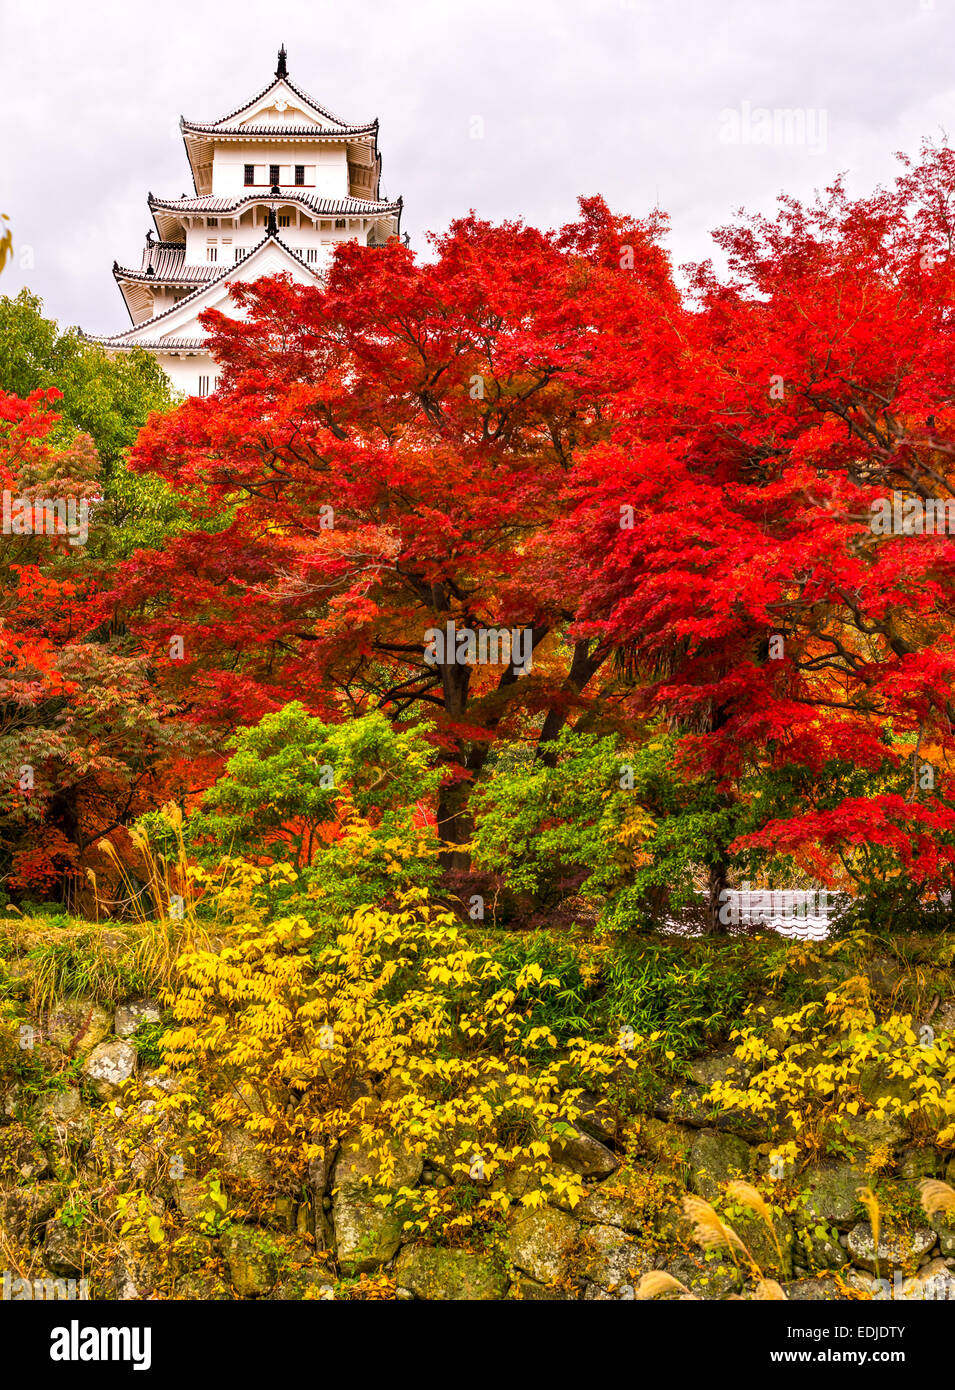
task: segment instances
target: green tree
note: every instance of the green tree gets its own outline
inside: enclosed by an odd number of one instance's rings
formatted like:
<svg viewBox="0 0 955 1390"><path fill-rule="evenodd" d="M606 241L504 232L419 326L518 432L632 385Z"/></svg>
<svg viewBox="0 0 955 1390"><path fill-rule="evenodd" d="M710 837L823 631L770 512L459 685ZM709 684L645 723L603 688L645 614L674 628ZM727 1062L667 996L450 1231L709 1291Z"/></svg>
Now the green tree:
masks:
<svg viewBox="0 0 955 1390"><path fill-rule="evenodd" d="M126 456L150 413L167 411L174 402L168 380L157 362L145 350L112 354L83 338L77 328L61 331L57 323L43 314L42 300L25 288L14 298L0 296L0 388L23 399L36 390L54 387L63 394L56 407L62 419L50 442L59 447L72 448L79 433L90 435L100 459L103 499L97 508L97 523L91 535L91 554L110 558L129 555L137 546L159 546L167 534L188 525L183 504L160 479L133 475L126 469Z"/></svg>
<svg viewBox="0 0 955 1390"><path fill-rule="evenodd" d="M626 929L658 925L672 914L694 907L700 915L703 885L711 866L725 855L725 847L746 827L741 806L728 802L711 777L689 779L677 765L675 739L661 734L640 745L624 745L618 736L565 729L550 747L548 759L518 758L510 750L499 755L490 773L474 792L476 825L472 845L475 869L502 875L509 891L530 896L536 906L550 907L573 891L593 901L604 927Z"/></svg>
<svg viewBox="0 0 955 1390"><path fill-rule="evenodd" d="M209 866L229 855L288 862L296 869L298 884L332 921L362 905L377 904L397 892L434 881L438 873L437 839L420 808L435 798L441 778L434 751L421 728L400 731L379 711L336 725L310 715L301 703L294 702L241 730L230 740L233 752L219 781L205 795L201 808L186 821L186 838L199 860ZM170 851L173 841L161 812L143 818L142 829L158 849Z"/></svg>
<svg viewBox="0 0 955 1390"><path fill-rule="evenodd" d="M639 844L653 832L653 820L633 786L631 756L621 750L618 735L603 736L565 728L549 746L547 759L535 758L530 748L523 758L511 748L499 751L488 777L476 787L472 800L475 808L475 831L472 843L474 866L480 871L502 874L511 892L529 895L539 906L550 906L574 890L604 904L612 901L633 882Z"/></svg>

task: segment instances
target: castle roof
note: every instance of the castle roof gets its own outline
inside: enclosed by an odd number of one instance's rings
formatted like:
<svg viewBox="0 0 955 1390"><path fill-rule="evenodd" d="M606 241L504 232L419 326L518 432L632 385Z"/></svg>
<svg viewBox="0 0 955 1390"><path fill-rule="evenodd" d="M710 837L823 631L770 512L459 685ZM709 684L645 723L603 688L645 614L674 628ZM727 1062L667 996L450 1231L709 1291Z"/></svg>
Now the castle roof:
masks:
<svg viewBox="0 0 955 1390"><path fill-rule="evenodd" d="M178 285L209 280L217 275L221 267L214 264L185 264L186 246L184 242L147 241L143 252L141 268L123 267L114 261L113 272L116 279L144 281L148 283Z"/></svg>
<svg viewBox="0 0 955 1390"><path fill-rule="evenodd" d="M378 119L358 124L347 123L292 82L288 76L284 45L280 52L274 79L262 90L239 107L214 121L197 121L181 118L180 123L197 193L208 191L208 172L211 165L212 151L217 141L271 142L302 142L357 141L370 147L374 163L377 159Z"/></svg>
<svg viewBox="0 0 955 1390"><path fill-rule="evenodd" d="M186 133L213 135L218 138L241 138L248 141L250 137L274 139L292 138L298 140L339 140L349 137L375 134L378 129L378 120L364 125L345 125L328 128L310 124L294 126L288 124L259 122L233 126L187 121L183 116L180 120L180 128Z"/></svg>
<svg viewBox="0 0 955 1390"><path fill-rule="evenodd" d="M205 195L195 197L159 198L150 193L147 200L160 236L174 231L181 223L175 214L222 215L239 215L250 206L281 204L301 207L318 216L330 216L401 217L402 199L391 202L352 197L340 198L325 198L284 190L277 194L258 193L228 197Z"/></svg>
<svg viewBox="0 0 955 1390"><path fill-rule="evenodd" d="M114 261L113 274L122 294L131 319L135 326L152 315L155 304L154 289L178 289L194 287L208 283L218 277L222 267L214 263L185 264L186 243L158 242L148 239L145 245L140 268L121 266Z"/></svg>
<svg viewBox="0 0 955 1390"><path fill-rule="evenodd" d="M211 123L204 123L216 128L227 127L233 120L256 107L267 97L283 85L296 97L324 120L342 129L356 129L369 130L377 127L378 123L376 119L359 127L350 127L340 118L296 85L292 83L287 74L287 55L283 46L279 51L278 62L274 78L261 92L230 112Z"/></svg>
<svg viewBox="0 0 955 1390"><path fill-rule="evenodd" d="M181 352L206 354L208 350L206 340L202 338L167 338L155 341L130 339L124 341L121 334L113 337L88 334L80 330L81 337L89 343L107 348L111 351L118 350L132 351L139 350L150 352Z"/></svg>
<svg viewBox="0 0 955 1390"><path fill-rule="evenodd" d="M349 125L289 79L285 47L280 48L274 79L246 103L214 121L179 120L195 186L195 195L167 198L147 196L159 239L148 233L140 267L113 265L113 272L133 324L121 334L82 336L109 349L209 355L199 316L208 308L225 308L230 285L285 273L306 284L322 281L325 252L319 253L319 218L362 219L358 227L348 226L343 234L378 246L399 232L403 202L380 199L381 160L377 145L378 121ZM223 159L229 167L226 186L235 188L235 159L282 165L285 178L293 161L317 167L308 171L309 185L247 186L229 196L212 195L213 162ZM313 145L338 145L329 155L337 170L347 163L344 180L336 185L346 196L316 196L314 184L325 153ZM202 220L233 220L235 238L228 227L222 242L227 259L218 260L219 236L208 237L202 248ZM270 210L264 237L250 248L244 246L247 235L259 236L257 214L241 222L243 215L261 204ZM279 222L299 223L298 234L309 248L292 249L279 235ZM215 153L220 142L244 141L248 150ZM195 258L204 248L207 259L198 264ZM286 216L292 209L301 210L302 217ZM323 248L339 238L320 239Z"/></svg>
<svg viewBox="0 0 955 1390"><path fill-rule="evenodd" d="M321 277L297 252L290 247L273 231L269 230L264 237L235 263L211 267L216 273L199 285L190 293L162 312L116 335L96 335L84 334L87 340L108 347L141 347L164 350L172 346L191 346L202 343L202 339L186 338L163 338L161 328L154 334L153 329L167 320L172 320L170 327L174 327L174 316L181 316L185 309L187 322L203 311L202 299L209 296L217 285L228 279L236 281L244 279L244 275L235 273L260 254L267 245L277 245L288 259L307 273L309 279L317 283ZM148 332L147 338L139 336Z"/></svg>

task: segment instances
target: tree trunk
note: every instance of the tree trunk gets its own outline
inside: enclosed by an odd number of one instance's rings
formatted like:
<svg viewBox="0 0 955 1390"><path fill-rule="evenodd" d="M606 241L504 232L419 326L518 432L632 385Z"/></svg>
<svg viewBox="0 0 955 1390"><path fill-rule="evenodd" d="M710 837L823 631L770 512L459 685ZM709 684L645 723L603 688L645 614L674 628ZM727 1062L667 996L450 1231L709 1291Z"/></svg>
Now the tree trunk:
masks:
<svg viewBox="0 0 955 1390"><path fill-rule="evenodd" d="M556 756L547 746L557 739L567 720L568 715L587 684L606 658L608 652L598 643L590 654L590 640L586 639L575 644L571 665L560 696L555 704L549 709L544 721L538 741L537 756L541 762L550 767L556 766Z"/></svg>
<svg viewBox="0 0 955 1390"><path fill-rule="evenodd" d="M443 785L438 793L437 824L439 838L443 846L439 858L443 869L467 871L470 867L470 854L463 847L469 843L473 828L473 821L467 810L471 787L470 780L460 780Z"/></svg>
<svg viewBox="0 0 955 1390"><path fill-rule="evenodd" d="M726 934L726 925L719 919L722 906L721 896L727 885L727 872L728 864L725 858L721 858L717 864L710 866L708 876L706 910L706 921L703 933L708 936Z"/></svg>
<svg viewBox="0 0 955 1390"><path fill-rule="evenodd" d="M439 857L443 868L466 871L470 868L470 855L462 846L468 845L471 837L471 822L466 810L470 792L470 779L460 775L462 769L467 770L467 754L448 757L448 767L455 779L442 785L439 792L437 817L439 838L444 846ZM469 666L455 662L455 652L449 652L440 667L445 711L452 720L463 721L467 710L471 670Z"/></svg>
<svg viewBox="0 0 955 1390"><path fill-rule="evenodd" d="M67 786L59 790L51 797L47 812L47 820L50 825L56 827L78 854L82 849L80 829L77 788L73 786ZM55 886L55 900L68 907L69 901L69 885L72 875L68 873L60 877Z"/></svg>
<svg viewBox="0 0 955 1390"><path fill-rule="evenodd" d="M716 860L709 867L708 874L705 934L709 936L726 934L726 923L720 920L721 896L727 885L727 876L730 862L726 843L724 840L718 847ZM709 723L710 730L714 732L724 727L728 719L728 715L724 707L717 707L712 713ZM731 805L731 799L723 795L720 799L721 804L727 807Z"/></svg>

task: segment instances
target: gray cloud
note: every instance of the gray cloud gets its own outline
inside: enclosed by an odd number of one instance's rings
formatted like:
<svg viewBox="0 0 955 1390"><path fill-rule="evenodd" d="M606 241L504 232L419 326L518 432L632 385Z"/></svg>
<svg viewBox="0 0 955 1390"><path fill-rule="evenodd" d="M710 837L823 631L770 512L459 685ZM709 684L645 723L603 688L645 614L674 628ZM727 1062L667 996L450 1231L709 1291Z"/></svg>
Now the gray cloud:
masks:
<svg viewBox="0 0 955 1390"><path fill-rule="evenodd" d="M147 227L146 192L175 195L191 188L177 118L215 119L267 85L280 41L286 42L292 79L350 121L380 117L385 191L405 198L404 226L416 246L472 207L482 216L552 226L574 217L577 195L601 192L615 209L643 215L657 202L672 215L671 251L677 264L711 254L709 232L741 206L769 212L781 190L806 198L842 171L860 194L895 175L894 151L916 152L922 136L954 126L955 0L535 0L367 0L361 5L326 0L268 5L248 0L200 0L170 8L97 0L88 10L60 0L6 0L2 7L4 123L0 209L11 215L18 254L1 287L8 295L27 283L43 297L49 315L97 332L118 331L128 320L109 268L136 259ZM721 111L746 112L743 106L825 114L825 146L721 142ZM29 248L34 267L19 265Z"/></svg>

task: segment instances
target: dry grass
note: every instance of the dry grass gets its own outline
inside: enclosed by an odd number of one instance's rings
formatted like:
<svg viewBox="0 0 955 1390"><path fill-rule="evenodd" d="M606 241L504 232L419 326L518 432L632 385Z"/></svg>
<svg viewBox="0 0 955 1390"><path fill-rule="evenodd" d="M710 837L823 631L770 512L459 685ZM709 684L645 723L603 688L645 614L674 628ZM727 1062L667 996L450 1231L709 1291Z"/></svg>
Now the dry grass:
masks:
<svg viewBox="0 0 955 1390"><path fill-rule="evenodd" d="M694 1297L683 1283L665 1271L651 1271L642 1276L635 1290L635 1297L640 1300L656 1298L662 1294L674 1293L693 1299Z"/></svg>
<svg viewBox="0 0 955 1390"><path fill-rule="evenodd" d="M731 1201L735 1201L756 1213L761 1218L768 1228L781 1261L782 1252L771 1213L765 1200L755 1187L745 1181L739 1180L730 1183L726 1190L726 1195Z"/></svg>
<svg viewBox="0 0 955 1390"><path fill-rule="evenodd" d="M927 1216L931 1219L940 1215L946 1216L955 1215L955 1190L948 1184L940 1180L924 1178L919 1185L922 1205Z"/></svg>
<svg viewBox="0 0 955 1390"><path fill-rule="evenodd" d="M0 927L34 1012L50 1010L60 998L90 996L107 1005L138 994L160 994L174 983L177 959L185 951L210 944L206 938L198 939L192 924L164 920L125 925L88 925L52 926L43 919L24 918L14 922L4 921Z"/></svg>
<svg viewBox="0 0 955 1390"><path fill-rule="evenodd" d="M699 1197L687 1196L683 1201L683 1208L694 1227L694 1239L704 1250L719 1249L728 1249L735 1262L736 1251L742 1252L752 1263L752 1259L742 1240L731 1227L724 1223L710 1203Z"/></svg>

